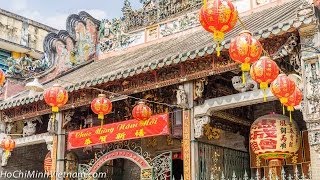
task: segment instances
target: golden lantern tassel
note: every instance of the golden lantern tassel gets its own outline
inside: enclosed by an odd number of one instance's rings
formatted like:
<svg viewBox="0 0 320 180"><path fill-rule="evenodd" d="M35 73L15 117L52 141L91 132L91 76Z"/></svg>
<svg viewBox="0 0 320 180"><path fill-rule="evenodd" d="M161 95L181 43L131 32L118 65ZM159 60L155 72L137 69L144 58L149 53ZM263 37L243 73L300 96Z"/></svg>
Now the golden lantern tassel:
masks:
<svg viewBox="0 0 320 180"><path fill-rule="evenodd" d="M264 102L267 102L267 98L266 89L262 89L263 93L263 98Z"/></svg>
<svg viewBox="0 0 320 180"><path fill-rule="evenodd" d="M103 125L103 119L99 120L101 121L101 128Z"/></svg>
<svg viewBox="0 0 320 180"><path fill-rule="evenodd" d="M290 115L290 122L292 122L292 112L294 111L294 107L292 106L288 106L287 109L289 111Z"/></svg>
<svg viewBox="0 0 320 180"><path fill-rule="evenodd" d="M245 73L246 72L242 72L242 83L245 84L246 84Z"/></svg>
<svg viewBox="0 0 320 180"><path fill-rule="evenodd" d="M290 117L290 121L292 124L292 111L289 111Z"/></svg>
<svg viewBox="0 0 320 180"><path fill-rule="evenodd" d="M285 115L285 109L283 103L282 105L283 115Z"/></svg>
<svg viewBox="0 0 320 180"><path fill-rule="evenodd" d="M5 154L6 160L9 156L9 151L7 150L5 150Z"/></svg>
<svg viewBox="0 0 320 180"><path fill-rule="evenodd" d="M263 91L263 94L264 102L267 102L267 97L266 90L268 87L268 83L264 82L261 82L260 85L260 89L264 90Z"/></svg>

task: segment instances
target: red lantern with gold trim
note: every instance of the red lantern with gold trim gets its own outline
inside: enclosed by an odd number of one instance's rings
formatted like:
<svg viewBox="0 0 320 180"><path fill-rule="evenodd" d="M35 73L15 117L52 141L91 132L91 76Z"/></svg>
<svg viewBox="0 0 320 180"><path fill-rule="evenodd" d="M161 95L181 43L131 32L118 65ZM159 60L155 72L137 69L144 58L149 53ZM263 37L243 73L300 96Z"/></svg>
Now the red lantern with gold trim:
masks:
<svg viewBox="0 0 320 180"><path fill-rule="evenodd" d="M262 46L260 42L253 37L251 32L244 30L246 31L241 31L238 36L232 39L230 44L229 53L230 57L236 62L241 63L241 71L246 72L250 71L250 64L256 62L260 57L262 53ZM245 80L243 76L243 80L245 83Z"/></svg>
<svg viewBox="0 0 320 180"><path fill-rule="evenodd" d="M103 123L104 115L109 114L111 112L112 108L112 103L108 98L107 99L105 94L99 94L97 98L94 99L91 103L91 108L94 113L98 115L98 119L102 120L101 121L101 126Z"/></svg>
<svg viewBox="0 0 320 180"><path fill-rule="evenodd" d="M2 86L4 84L5 80L5 74L1 68L0 71L0 86Z"/></svg>
<svg viewBox="0 0 320 180"><path fill-rule="evenodd" d="M216 41L218 46L217 54L219 57L220 53L220 44L224 39L224 37L225 33L231 31L237 23L238 13L236 9L230 0L211 0L208 2L205 0L204 4L200 10L199 19L202 26L205 30L213 34L214 41Z"/></svg>
<svg viewBox="0 0 320 180"><path fill-rule="evenodd" d="M58 84L54 84L53 87L46 89L43 94L44 95L44 99L47 104L52 107L52 112L57 112L59 111L59 107L61 107L67 103L68 99L68 94L66 90Z"/></svg>
<svg viewBox="0 0 320 180"><path fill-rule="evenodd" d="M284 104L287 108L288 112L289 110L290 116L290 120L292 121L291 111L292 112L294 111L294 107L299 105L301 103L303 96L302 92L301 91L298 87L295 87L295 91L288 97L288 101L285 103Z"/></svg>
<svg viewBox="0 0 320 180"><path fill-rule="evenodd" d="M5 151L5 156L8 156L11 151L13 151L13 150L16 146L16 144L14 140L12 139L10 138L12 137L8 137L4 139L1 141L1 149L2 147Z"/></svg>
<svg viewBox="0 0 320 180"><path fill-rule="evenodd" d="M284 74L280 74L271 84L271 90L274 95L279 98L281 103L284 104L288 102L288 97L294 93L296 87L294 82Z"/></svg>
<svg viewBox="0 0 320 180"><path fill-rule="evenodd" d="M265 90L267 89L269 84L276 79L279 74L279 68L277 64L267 56L262 56L257 62L253 63L250 70L250 74L253 80L260 84L260 89ZM266 95L264 95L264 101L266 101Z"/></svg>
<svg viewBox="0 0 320 180"><path fill-rule="evenodd" d="M138 105L135 106L132 111L133 118L140 121L144 121L149 119L151 117L152 113L151 109L142 101L141 100L138 104Z"/></svg>

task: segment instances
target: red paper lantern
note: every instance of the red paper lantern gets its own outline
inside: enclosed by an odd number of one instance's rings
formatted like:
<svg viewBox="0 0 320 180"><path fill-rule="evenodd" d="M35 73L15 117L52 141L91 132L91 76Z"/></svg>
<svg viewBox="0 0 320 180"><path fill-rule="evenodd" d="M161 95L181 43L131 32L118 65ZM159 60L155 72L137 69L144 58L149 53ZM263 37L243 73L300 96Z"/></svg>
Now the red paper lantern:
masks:
<svg viewBox="0 0 320 180"><path fill-rule="evenodd" d="M240 32L238 36L232 39L230 44L229 53L230 57L235 61L239 63L241 63L241 71L246 72L250 71L250 64L256 62L260 57L262 53L262 46L259 41L254 38L251 33L251 32L245 30L245 31Z"/></svg>
<svg viewBox="0 0 320 180"><path fill-rule="evenodd" d="M68 94L66 90L58 84L54 84L53 87L49 88L44 91L44 99L47 104L52 107L52 112L57 112L59 111L59 107L61 107L67 103L68 99Z"/></svg>
<svg viewBox="0 0 320 180"><path fill-rule="evenodd" d="M96 114L98 114L98 119L103 120L105 115L110 113L112 109L112 103L108 98L107 99L105 94L99 94L97 98L94 99L91 103L91 107L92 111Z"/></svg>
<svg viewBox="0 0 320 180"><path fill-rule="evenodd" d="M0 71L0 86L2 86L4 84L5 80L5 74L1 68Z"/></svg>
<svg viewBox="0 0 320 180"><path fill-rule="evenodd" d="M1 149L2 147L4 151L5 149L5 156L8 156L11 151L13 151L13 149L14 149L16 145L14 140L12 139L10 138L12 137L8 137L4 139L1 141Z"/></svg>
<svg viewBox="0 0 320 180"><path fill-rule="evenodd" d="M255 120L251 126L250 133L250 145L253 152L259 157L269 160L275 159L279 159L283 160L291 156L299 150L300 144L300 136L298 127L296 123L290 123L289 118L283 115L275 114L270 114L272 115L267 115L260 117L256 120ZM283 129L288 129L284 132Z"/></svg>
<svg viewBox="0 0 320 180"><path fill-rule="evenodd" d="M250 70L250 74L253 80L260 84L260 89L264 90L267 89L269 84L276 79L279 74L279 68L277 64L267 56L262 56L257 62L253 63ZM264 97L265 102L266 101L266 97Z"/></svg>
<svg viewBox="0 0 320 180"><path fill-rule="evenodd" d="M281 103L284 104L288 102L288 97L294 93L296 87L294 82L290 79L284 74L280 74L271 84L271 90L274 95L279 98Z"/></svg>
<svg viewBox="0 0 320 180"><path fill-rule="evenodd" d="M219 57L220 53L220 50L219 45L224 39L224 34L229 31L233 29L237 22L238 14L238 13L236 9L230 0L212 0L208 2L205 1L205 3L200 10L199 19L202 26L205 30L213 34L214 42L215 40L218 44L218 50L217 54Z"/></svg>
<svg viewBox="0 0 320 180"><path fill-rule="evenodd" d="M139 104L135 106L132 111L133 118L140 121L144 121L149 119L151 117L152 113L151 109L143 102L142 101L138 103Z"/></svg>
<svg viewBox="0 0 320 180"><path fill-rule="evenodd" d="M292 117L291 112L294 111L294 107L299 105L301 103L303 96L302 92L301 91L298 87L295 87L295 91L288 97L288 101L284 104L287 108L287 109L290 113L290 119L292 122Z"/></svg>

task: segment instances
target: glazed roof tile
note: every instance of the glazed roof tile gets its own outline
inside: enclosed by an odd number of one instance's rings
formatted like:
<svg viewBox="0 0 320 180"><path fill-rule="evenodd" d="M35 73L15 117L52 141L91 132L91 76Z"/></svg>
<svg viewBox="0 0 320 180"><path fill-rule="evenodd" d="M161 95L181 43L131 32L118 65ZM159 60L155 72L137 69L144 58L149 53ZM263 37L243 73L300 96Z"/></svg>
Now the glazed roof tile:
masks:
<svg viewBox="0 0 320 180"><path fill-rule="evenodd" d="M206 54L212 54L216 50L216 46L213 42L212 35L201 28L200 28L186 35L174 37L165 41L145 46L122 54L109 57L103 60L93 62L57 79L57 81L61 80L66 88L70 92L114 80L124 78L173 64L175 64L196 58L198 56L203 56ZM277 6L243 17L242 19L244 23L257 39L266 38L272 35L277 35L287 31L291 28L296 28L304 24L312 22L309 17L296 18L298 9L305 2L301 0L294 0L282 5ZM0 105L0 110L6 109L12 107L35 102L43 99L42 94L38 94L33 97L29 97L27 91L23 91L15 97L4 100ZM233 31L226 34L226 40L222 42L222 49L228 49L231 38L237 35L242 29L239 22ZM44 87L49 87L53 85L53 81L44 85ZM73 82L73 84L64 82Z"/></svg>

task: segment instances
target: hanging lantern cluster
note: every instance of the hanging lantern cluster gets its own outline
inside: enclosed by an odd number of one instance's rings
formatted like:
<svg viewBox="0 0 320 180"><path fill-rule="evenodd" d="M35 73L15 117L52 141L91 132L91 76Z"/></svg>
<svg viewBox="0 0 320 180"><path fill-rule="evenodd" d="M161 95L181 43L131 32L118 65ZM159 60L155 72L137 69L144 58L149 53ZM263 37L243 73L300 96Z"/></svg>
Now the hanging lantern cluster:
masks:
<svg viewBox="0 0 320 180"><path fill-rule="evenodd" d="M112 110L112 103L108 98L107 99L105 94L99 94L97 98L94 99L91 103L91 108L94 113L98 115L98 119L101 120L101 125L103 125L103 123L104 115L109 114Z"/></svg>
<svg viewBox="0 0 320 180"><path fill-rule="evenodd" d="M283 114L285 114L284 107L285 105L290 114L290 119L292 122L292 117L291 112L294 111L294 106L296 106L300 104L302 100L302 94L301 90L297 87L294 81L290 79L287 75L283 74L280 74L276 79L276 80L271 83L271 90L274 96L276 96L280 101L283 106Z"/></svg>
<svg viewBox="0 0 320 180"><path fill-rule="evenodd" d="M142 101L141 101L133 108L132 113L133 118L139 121L143 121L147 120L151 117L152 113L151 109Z"/></svg>
<svg viewBox="0 0 320 180"><path fill-rule="evenodd" d="M244 72L246 72L250 71L250 64L256 62L260 57L263 51L261 43L253 37L251 32L246 30L240 32L238 36L232 39L230 44L229 53L230 57L236 62L241 63L241 69L243 73L243 83L245 83Z"/></svg>
<svg viewBox="0 0 320 180"><path fill-rule="evenodd" d="M58 84L54 84L53 87L46 89L43 94L44 95L44 99L47 104L52 107L52 111L53 113L57 113L59 111L59 107L61 107L67 103L68 99L68 94L66 90Z"/></svg>
<svg viewBox="0 0 320 180"><path fill-rule="evenodd" d="M220 56L220 44L224 39L225 33L230 31L233 29L237 22L238 17L238 13L236 9L230 0L210 0L208 3L207 0L204 0L204 4L200 10L199 18L200 22L200 23L205 30L211 33L213 33L213 38L216 43L217 41L217 56Z"/></svg>
<svg viewBox="0 0 320 180"><path fill-rule="evenodd" d="M250 71L251 78L255 81L260 84L260 89L264 90L264 101L266 101L266 97L265 90L268 88L269 84L275 80L279 74L279 68L277 64L267 56L262 56L259 60L252 65Z"/></svg>
<svg viewBox="0 0 320 180"><path fill-rule="evenodd" d="M11 139L11 137L8 137L4 139L1 142L1 148L5 151L5 155L6 159L8 157L10 152L13 151L16 146L15 140Z"/></svg>

